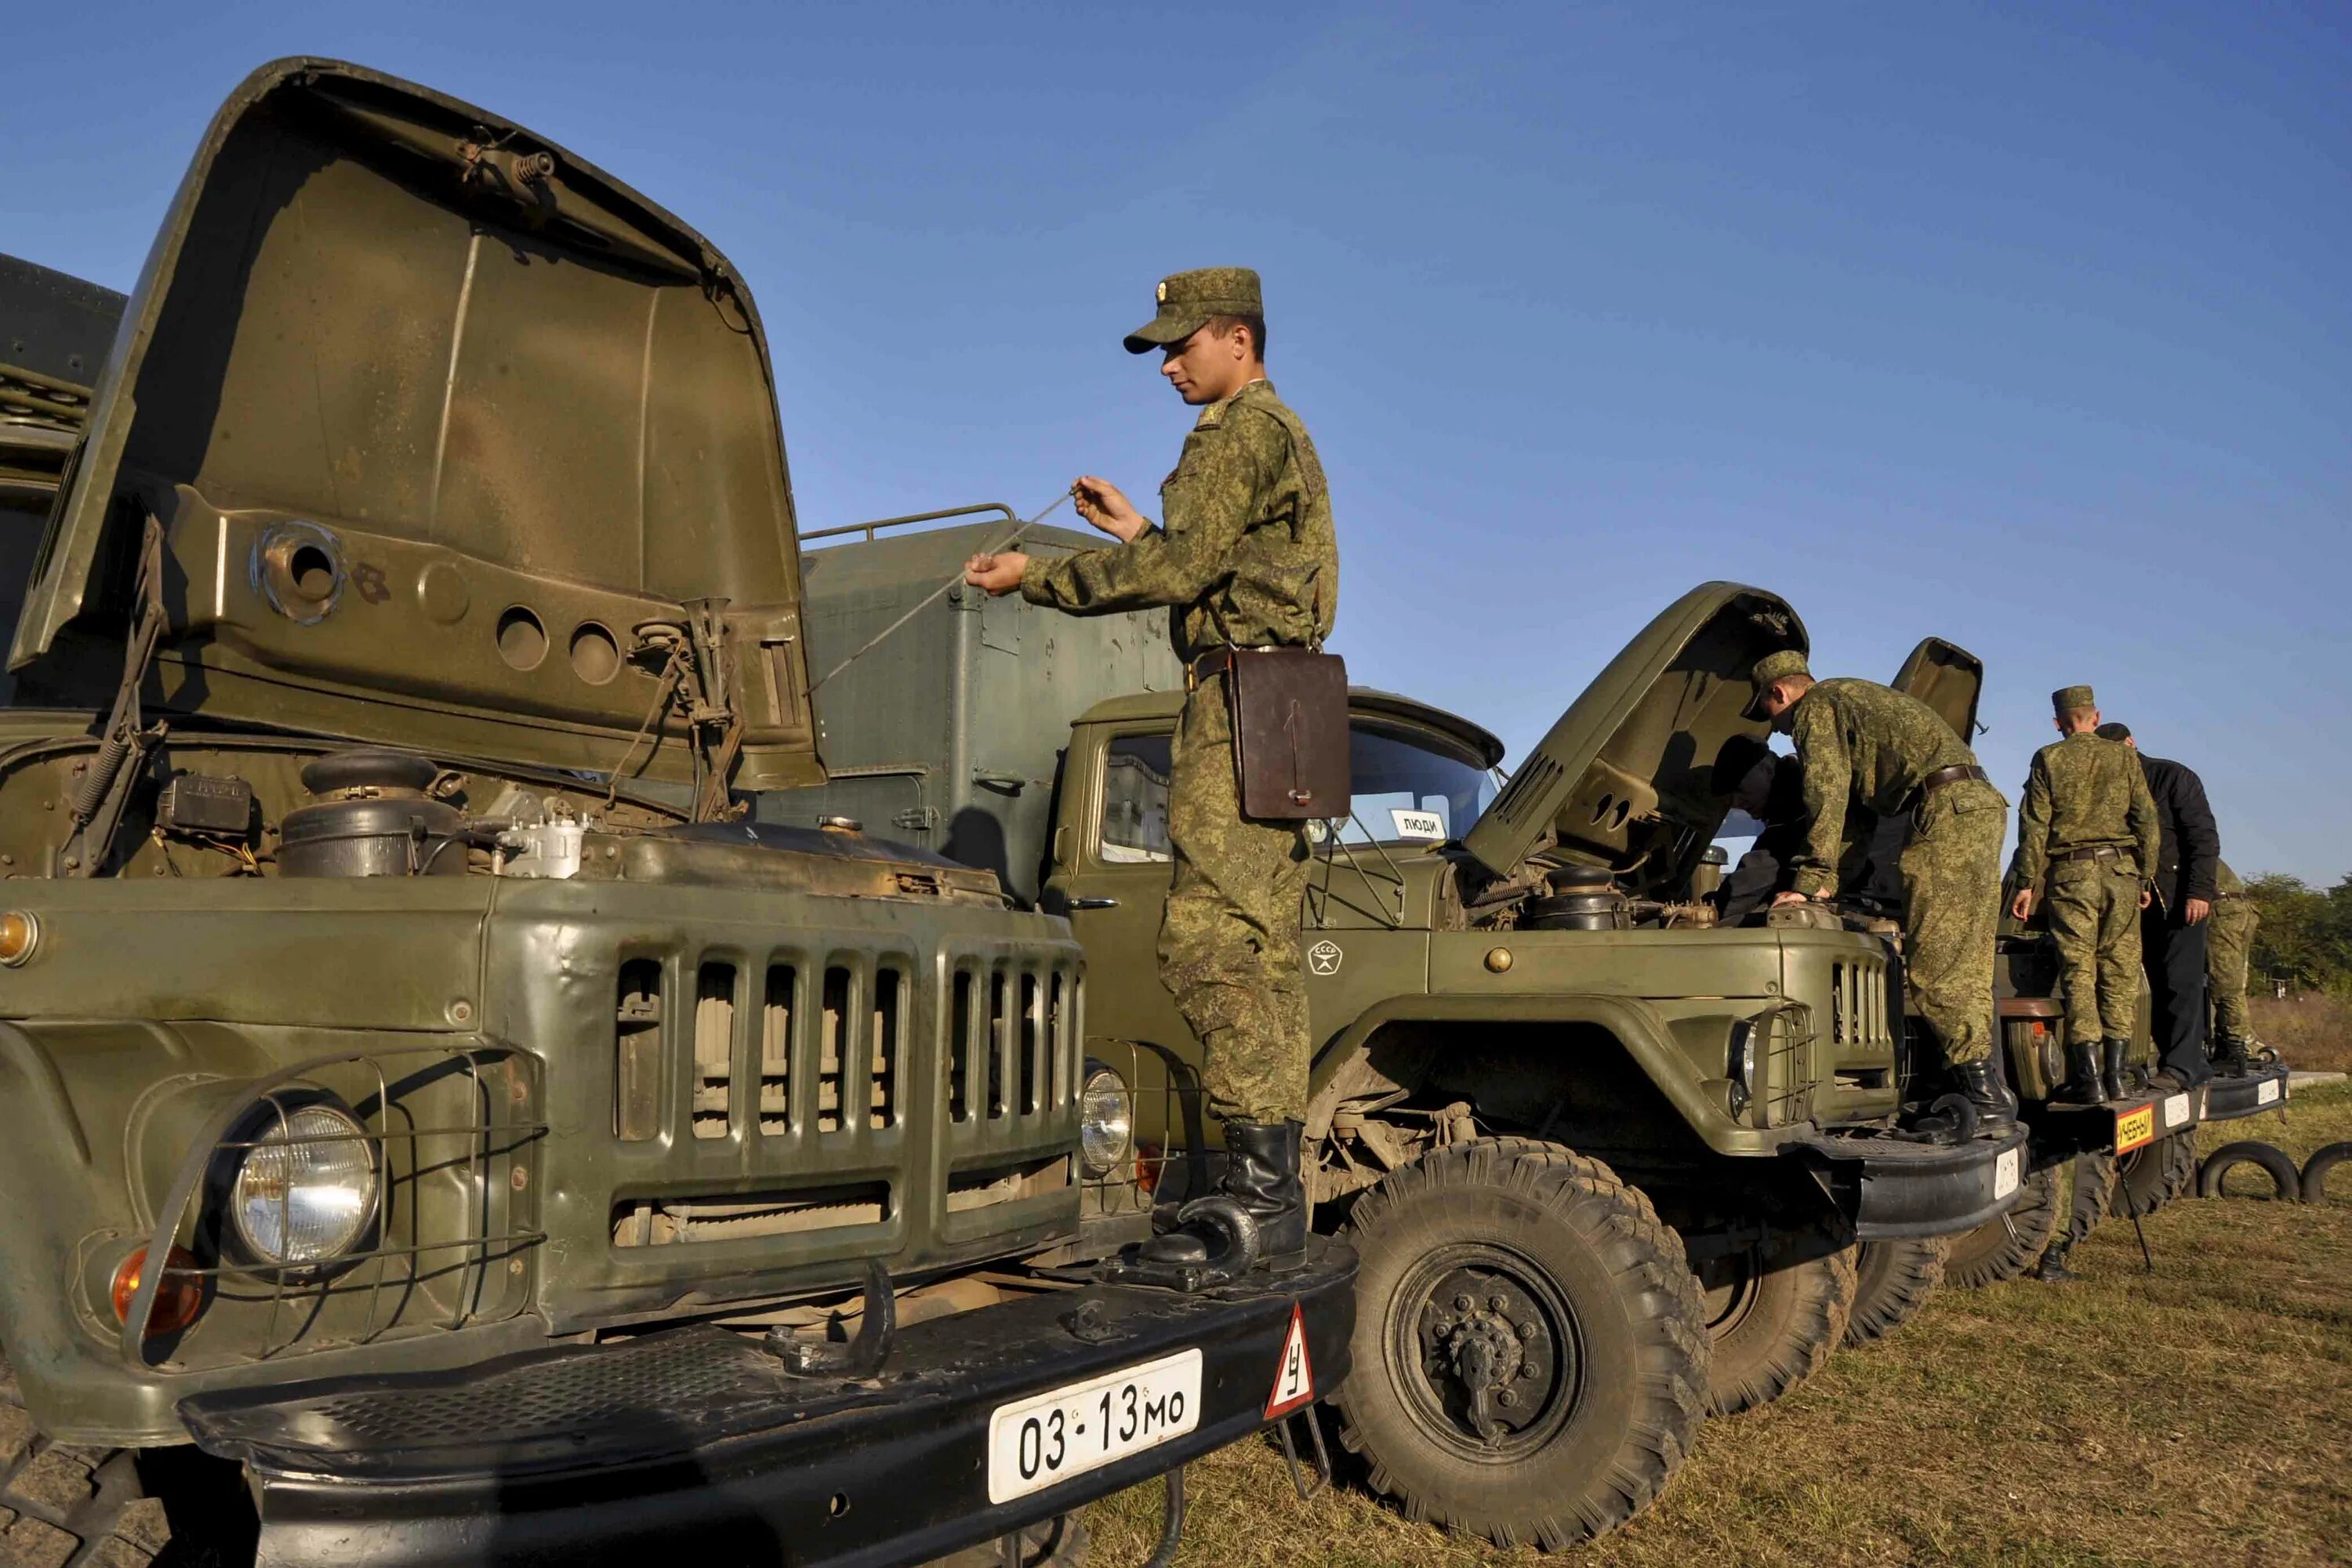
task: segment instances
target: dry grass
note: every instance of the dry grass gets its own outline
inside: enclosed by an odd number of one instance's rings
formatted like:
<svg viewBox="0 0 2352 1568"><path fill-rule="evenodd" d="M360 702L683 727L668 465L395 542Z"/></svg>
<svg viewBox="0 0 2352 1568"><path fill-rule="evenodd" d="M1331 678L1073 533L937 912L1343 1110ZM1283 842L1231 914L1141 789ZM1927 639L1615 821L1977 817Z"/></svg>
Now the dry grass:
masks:
<svg viewBox="0 0 2352 1568"><path fill-rule="evenodd" d="M2260 995L2250 996L2249 1002L2255 1035L2265 1043L2277 1047L2290 1066L2298 1069L2352 1071L2352 1003L2324 993L2314 993L2283 1001Z"/></svg>
<svg viewBox="0 0 2352 1568"><path fill-rule="evenodd" d="M2146 1222L2156 1272L2147 1274L2128 1222L2107 1221L2074 1255L2084 1281L2067 1287L2016 1282L1980 1292L1947 1291L1891 1341L1839 1355L1823 1373L1771 1407L1709 1424L1666 1498L1626 1529L1557 1561L1571 1568L1688 1568L1717 1563L1815 1565L1900 1563L2270 1565L2352 1562L2352 1181L2337 1180L2338 1200L2318 1208L2239 1200L2180 1201ZM1192 1468L1193 1513L1179 1563L1228 1568L1310 1568L1314 1565L1543 1563L1532 1551L1503 1552L1410 1523L1356 1489L1297 1503L1276 1449L1244 1443ZM2299 1096L2288 1112L2201 1131L2206 1147L2239 1137L2264 1137L2302 1158L2322 1143L2352 1137L2352 1087L2336 1086ZM1088 1514L1098 1563L1134 1563L1147 1555L1158 1523L1157 1485L1098 1503Z"/></svg>

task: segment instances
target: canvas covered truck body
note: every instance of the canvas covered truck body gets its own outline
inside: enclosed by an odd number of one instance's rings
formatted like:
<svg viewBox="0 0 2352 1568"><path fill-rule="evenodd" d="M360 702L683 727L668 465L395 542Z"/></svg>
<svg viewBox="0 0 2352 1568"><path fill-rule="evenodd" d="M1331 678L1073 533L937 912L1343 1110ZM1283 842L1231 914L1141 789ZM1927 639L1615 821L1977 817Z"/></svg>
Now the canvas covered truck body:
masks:
<svg viewBox="0 0 2352 1568"><path fill-rule="evenodd" d="M91 387L0 376L7 526L42 531L25 562L0 771L0 1317L15 1526L79 1562L145 1563L162 1529L142 1455L194 1440L257 1504L260 1559L290 1564L628 1560L723 1541L739 1560L887 1564L930 1559L1069 1510L1264 1426L1285 1368L1323 1392L1348 1368L1352 1254L1319 1242L1304 1270L1202 1295L1097 1283L1076 1269L1086 968L1064 920L1013 905L992 873L865 833L744 823L731 791L823 782L802 641L796 535L765 341L748 289L699 236L593 166L488 112L351 65L289 59L254 73L208 130Z"/></svg>

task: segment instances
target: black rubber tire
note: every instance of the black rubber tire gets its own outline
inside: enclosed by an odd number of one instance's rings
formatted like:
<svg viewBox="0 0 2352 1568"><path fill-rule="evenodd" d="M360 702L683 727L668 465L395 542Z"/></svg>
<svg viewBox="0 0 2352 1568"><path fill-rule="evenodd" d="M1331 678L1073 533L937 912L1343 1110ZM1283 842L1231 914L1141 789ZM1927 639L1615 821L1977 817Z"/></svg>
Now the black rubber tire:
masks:
<svg viewBox="0 0 2352 1568"><path fill-rule="evenodd" d="M1820 1237L1777 1232L1772 1242L1699 1269L1713 1346L1709 1389L1710 1407L1716 1414L1733 1415L1774 1401L1818 1371L1843 1342L1857 1294L1856 1247L1852 1244L1826 1250Z"/></svg>
<svg viewBox="0 0 2352 1568"><path fill-rule="evenodd" d="M2019 1277L2039 1258L2058 1226L2060 1171L2054 1166L2032 1173L2024 1179L2021 1200L2009 1211L1952 1238L1945 1269L1945 1283L1966 1289L1979 1289Z"/></svg>
<svg viewBox="0 0 2352 1568"><path fill-rule="evenodd" d="M2338 1142L2322 1147L2312 1155L2302 1169L2299 1184L2302 1201L2313 1204L2326 1203L2326 1184L2329 1174L2336 1165L2352 1157L2352 1142Z"/></svg>
<svg viewBox="0 0 2352 1568"><path fill-rule="evenodd" d="M2224 1145L2204 1159L2197 1179L2200 1197L2223 1196L2221 1183L2231 1170L2242 1163L2257 1164L2271 1176L2276 1187L2273 1201L2300 1201L2303 1194L2301 1176L2292 1158L2275 1145L2258 1140L2240 1140Z"/></svg>
<svg viewBox="0 0 2352 1568"><path fill-rule="evenodd" d="M2183 1130L2124 1155L2113 1156L2115 1172L2108 1200L2108 1213L2119 1218L2146 1217L2194 1189L2199 1169L2193 1133Z"/></svg>
<svg viewBox="0 0 2352 1568"><path fill-rule="evenodd" d="M1943 1279L1949 1248L1948 1237L1927 1237L1860 1243L1856 1266L1857 1291L1843 1341L1846 1347L1857 1347L1888 1336L1916 1315Z"/></svg>
<svg viewBox="0 0 2352 1568"><path fill-rule="evenodd" d="M2068 1248L2083 1241L2112 1209L2120 1175L2116 1157L2108 1152L2077 1155L2071 1163L2063 1220L2063 1238Z"/></svg>
<svg viewBox="0 0 2352 1568"><path fill-rule="evenodd" d="M1406 1517L1478 1535L1502 1546L1531 1542L1553 1552L1607 1531L1654 1500L1686 1455L1706 1410L1708 1347L1698 1291L1676 1233L1659 1219L1649 1200L1599 1162L1534 1139L1489 1139L1447 1147L1391 1174L1356 1202L1345 1232L1360 1257L1352 1374L1335 1397L1343 1445L1365 1462L1370 1487L1393 1500ZM1552 1291L1571 1343L1553 1362L1562 1397L1538 1405L1528 1451L1508 1460L1491 1455L1444 1408L1445 1389L1423 1369L1421 1348L1402 1365L1404 1342L1423 1347L1423 1308L1444 1314L1431 1292L1454 1276L1437 1270L1497 1258Z"/></svg>

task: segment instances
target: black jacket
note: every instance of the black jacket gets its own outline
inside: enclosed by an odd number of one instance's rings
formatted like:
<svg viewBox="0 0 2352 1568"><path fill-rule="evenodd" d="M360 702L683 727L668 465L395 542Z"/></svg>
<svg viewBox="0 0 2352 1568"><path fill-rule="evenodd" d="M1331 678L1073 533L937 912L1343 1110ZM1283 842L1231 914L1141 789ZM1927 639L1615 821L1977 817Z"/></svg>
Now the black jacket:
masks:
<svg viewBox="0 0 2352 1568"><path fill-rule="evenodd" d="M2160 817L2161 841L2154 893L2170 923L2180 923L2182 907L2190 899L2212 900L2221 849L2218 830L2200 779L2193 771L2178 762L2143 755L2140 761Z"/></svg>

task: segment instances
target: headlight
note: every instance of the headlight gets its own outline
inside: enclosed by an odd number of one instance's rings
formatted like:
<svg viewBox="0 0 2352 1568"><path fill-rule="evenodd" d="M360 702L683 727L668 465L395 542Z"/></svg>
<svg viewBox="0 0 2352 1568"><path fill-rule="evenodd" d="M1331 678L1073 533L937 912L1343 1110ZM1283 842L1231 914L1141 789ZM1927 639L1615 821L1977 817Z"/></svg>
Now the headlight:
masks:
<svg viewBox="0 0 2352 1568"><path fill-rule="evenodd" d="M372 1141L352 1116L329 1104L312 1103L286 1110L281 1117L273 1107L257 1123L230 1185L229 1216L238 1240L259 1263L311 1266L331 1260L359 1242L375 1215L379 1181Z"/></svg>
<svg viewBox="0 0 2352 1568"><path fill-rule="evenodd" d="M1087 1173L1098 1177L1108 1173L1129 1155L1132 1147L1132 1102L1127 1084L1114 1069L1098 1062L1090 1062L1081 1098L1081 1160Z"/></svg>
<svg viewBox="0 0 2352 1568"><path fill-rule="evenodd" d="M1740 1020L1732 1026L1727 1070L1730 1081L1729 1100L1734 1116L1744 1110L1752 1099L1755 1085L1758 1050L1758 1029L1751 1020Z"/></svg>

